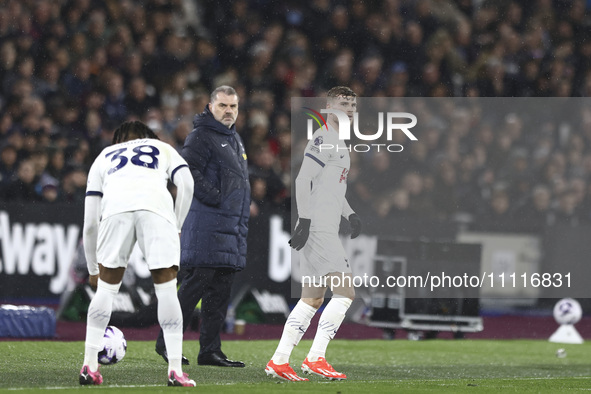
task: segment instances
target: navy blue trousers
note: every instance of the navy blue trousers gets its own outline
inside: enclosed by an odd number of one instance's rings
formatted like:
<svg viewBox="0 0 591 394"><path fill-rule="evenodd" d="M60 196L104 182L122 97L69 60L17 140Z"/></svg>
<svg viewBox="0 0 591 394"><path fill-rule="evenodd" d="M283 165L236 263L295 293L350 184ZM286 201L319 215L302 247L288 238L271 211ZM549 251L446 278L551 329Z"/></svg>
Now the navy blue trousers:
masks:
<svg viewBox="0 0 591 394"><path fill-rule="evenodd" d="M236 271L230 268L199 268L191 267L180 269L177 277L180 284L178 294L183 316L183 332L185 332L191 321L192 314L198 302L202 300L201 307L200 348L199 355L221 351L221 343L220 334L223 329L230 300L232 285ZM162 329L160 331L156 346L160 348L165 347Z"/></svg>

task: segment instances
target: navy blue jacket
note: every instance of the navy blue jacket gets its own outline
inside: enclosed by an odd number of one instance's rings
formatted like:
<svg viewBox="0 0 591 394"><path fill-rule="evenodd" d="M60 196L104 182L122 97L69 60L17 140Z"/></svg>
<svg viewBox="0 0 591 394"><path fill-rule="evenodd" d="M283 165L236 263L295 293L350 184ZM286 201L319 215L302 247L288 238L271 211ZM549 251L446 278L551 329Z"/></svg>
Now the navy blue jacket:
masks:
<svg viewBox="0 0 591 394"><path fill-rule="evenodd" d="M194 179L194 194L190 210L182 228L181 237L181 267L230 268L242 270L246 263L248 223L250 211L250 188L246 156L242 141L234 126L228 128L214 118L207 106L204 112L195 116L193 130L186 139L181 154L188 164Z"/></svg>

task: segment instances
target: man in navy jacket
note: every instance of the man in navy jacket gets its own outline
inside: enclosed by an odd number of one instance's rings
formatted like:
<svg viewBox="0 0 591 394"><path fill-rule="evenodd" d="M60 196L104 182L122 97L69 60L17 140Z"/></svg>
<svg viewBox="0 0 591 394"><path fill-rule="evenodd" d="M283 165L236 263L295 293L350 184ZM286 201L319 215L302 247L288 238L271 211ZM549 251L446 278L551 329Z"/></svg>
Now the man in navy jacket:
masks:
<svg viewBox="0 0 591 394"><path fill-rule="evenodd" d="M233 367L245 367L243 362L228 360L221 348L220 333L224 324L235 273L245 268L247 247L246 243L250 208L250 188L245 148L235 128L235 123L238 113L238 95L232 87L220 86L211 93L210 102L202 113L194 117L194 131L186 138L181 154L189 165L195 184L192 204L181 233L181 268L179 272L180 287L177 293L183 313L184 331L188 327L193 312L198 302L202 299L201 313L200 348L197 364ZM156 344L156 352L167 359L162 330ZM183 363L188 364L188 360L183 357Z"/></svg>

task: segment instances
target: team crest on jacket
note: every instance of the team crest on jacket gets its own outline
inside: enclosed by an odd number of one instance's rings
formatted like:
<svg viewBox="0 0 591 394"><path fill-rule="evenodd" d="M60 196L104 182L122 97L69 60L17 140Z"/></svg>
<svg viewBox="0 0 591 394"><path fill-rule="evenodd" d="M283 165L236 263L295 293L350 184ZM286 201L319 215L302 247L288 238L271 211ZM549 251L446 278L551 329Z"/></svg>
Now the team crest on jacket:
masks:
<svg viewBox="0 0 591 394"><path fill-rule="evenodd" d="M314 144L318 146L322 144L323 142L323 138L320 136L318 137L314 140Z"/></svg>

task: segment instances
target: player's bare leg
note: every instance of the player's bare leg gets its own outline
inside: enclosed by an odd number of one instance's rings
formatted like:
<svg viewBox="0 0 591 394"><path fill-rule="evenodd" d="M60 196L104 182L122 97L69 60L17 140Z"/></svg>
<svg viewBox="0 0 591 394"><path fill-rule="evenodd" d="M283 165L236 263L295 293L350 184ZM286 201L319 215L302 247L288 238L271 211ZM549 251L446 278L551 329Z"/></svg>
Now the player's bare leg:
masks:
<svg viewBox="0 0 591 394"><path fill-rule="evenodd" d="M97 385L102 383L102 377L98 369L98 353L101 349L101 342L106 328L111 316L113 300L119 289L126 268L106 268L99 264L99 268L100 272L96 292L89 306L87 317L87 325L85 345L85 353L83 366L80 372L80 384L85 385L92 384Z"/></svg>
<svg viewBox="0 0 591 394"><path fill-rule="evenodd" d="M333 295L320 317L316 334L310 350L301 368L304 373L315 374L331 380L341 380L346 379L346 375L338 372L326 361L326 350L329 343L335 336L355 296L354 289L352 285L352 274L348 273L329 273L327 283L331 284L331 288Z"/></svg>
<svg viewBox="0 0 591 394"><path fill-rule="evenodd" d="M177 276L178 266L151 270L155 288L155 292L158 300L158 319L163 331L165 344L169 363L168 370L168 386L184 386L188 387L195 386L195 381L189 379L187 374L182 372L182 361L183 321L181 308L177 295Z"/></svg>
<svg viewBox="0 0 591 394"><path fill-rule="evenodd" d="M309 326L312 318L323 302L327 287L315 287L311 285L303 285L302 292L302 297L290 314L285 324L282 336L275 352L271 360L267 365L265 370L268 375L285 380L292 381L306 381L306 378L299 377L289 364L289 359L294 347L298 344Z"/></svg>

